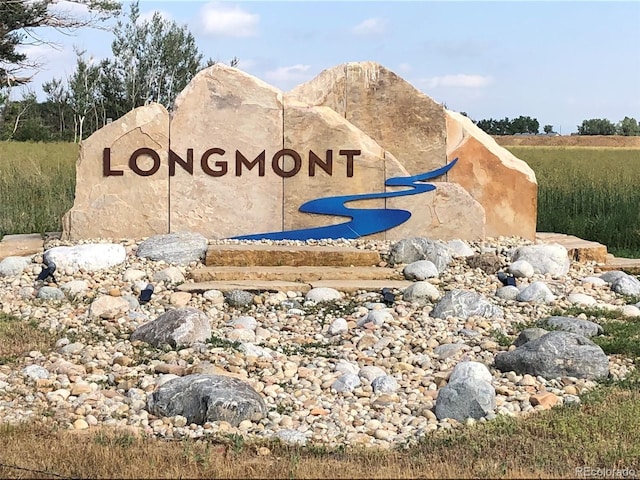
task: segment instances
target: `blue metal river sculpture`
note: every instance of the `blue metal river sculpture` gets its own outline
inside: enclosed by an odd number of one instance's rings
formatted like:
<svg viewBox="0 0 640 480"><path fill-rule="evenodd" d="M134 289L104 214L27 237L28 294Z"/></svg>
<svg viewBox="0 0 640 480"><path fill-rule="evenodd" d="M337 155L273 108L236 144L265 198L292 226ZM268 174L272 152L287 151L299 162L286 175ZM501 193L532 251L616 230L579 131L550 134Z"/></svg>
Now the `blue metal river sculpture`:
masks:
<svg viewBox="0 0 640 480"><path fill-rule="evenodd" d="M237 236L232 239L251 240L269 239L274 240L292 240L345 239L353 239L385 231L406 222L411 216L411 212L400 209L374 209L348 208L344 204L360 200L389 198L420 194L430 191L435 190L435 186L424 181L439 177L446 173L454 166L458 159L456 158L450 163L438 169L413 176L405 177L393 177L386 180L385 185L392 187L409 187L409 190L327 197L309 201L300 206L299 211L307 213L349 217L349 221L334 225L285 231Z"/></svg>

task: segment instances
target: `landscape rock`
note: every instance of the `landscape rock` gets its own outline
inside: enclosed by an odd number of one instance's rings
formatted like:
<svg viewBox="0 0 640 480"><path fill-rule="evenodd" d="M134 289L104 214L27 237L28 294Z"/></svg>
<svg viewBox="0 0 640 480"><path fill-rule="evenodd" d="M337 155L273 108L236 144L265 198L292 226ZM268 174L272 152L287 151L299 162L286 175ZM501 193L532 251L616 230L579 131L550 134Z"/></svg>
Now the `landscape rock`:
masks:
<svg viewBox="0 0 640 480"><path fill-rule="evenodd" d="M115 297L107 295L102 295L95 299L91 304L89 310L89 315L92 317L97 317L105 319L113 319L129 311L130 307L129 302L121 297Z"/></svg>
<svg viewBox="0 0 640 480"><path fill-rule="evenodd" d="M267 413L267 407L261 396L247 383L239 379L224 375L193 374L170 380L161 386L148 397L148 409L150 413L159 417L173 417L179 414L187 419L187 424L193 423L201 425L207 422L225 421L235 427L245 420L257 421L263 418Z"/></svg>
<svg viewBox="0 0 640 480"><path fill-rule="evenodd" d="M172 266L155 273L153 276L153 282L159 282L161 281L167 284L174 284L184 282L185 278L181 271L175 266Z"/></svg>
<svg viewBox="0 0 640 480"><path fill-rule="evenodd" d="M328 333L331 335L337 335L348 332L349 328L348 323L344 318L336 318L331 324L328 329Z"/></svg>
<svg viewBox="0 0 640 480"><path fill-rule="evenodd" d="M529 278L533 276L535 272L534 268L528 261L524 260L519 260L514 262L509 265L509 271L514 277L519 278Z"/></svg>
<svg viewBox="0 0 640 480"><path fill-rule="evenodd" d="M0 277L15 276L20 275L23 271L31 262L31 257L9 256L0 261Z"/></svg>
<svg viewBox="0 0 640 480"><path fill-rule="evenodd" d="M494 387L488 381L471 376L464 376L455 381L451 381L439 390L435 408L435 413L438 419L451 418L461 422L465 421L467 418L480 419L496 409L496 395Z"/></svg>
<svg viewBox="0 0 640 480"><path fill-rule="evenodd" d="M47 300L62 300L66 297L63 291L57 287L43 286L38 291L36 296L40 299Z"/></svg>
<svg viewBox="0 0 640 480"><path fill-rule="evenodd" d="M254 317L250 316L241 316L229 321L229 325L236 329L244 329L248 330L255 331L258 325L257 321Z"/></svg>
<svg viewBox="0 0 640 480"><path fill-rule="evenodd" d="M613 281L611 284L611 290L617 293L622 295L635 296L640 295L640 281L636 277L629 275L621 276Z"/></svg>
<svg viewBox="0 0 640 480"><path fill-rule="evenodd" d="M580 293L572 293L567 296L567 299L570 303L578 305L596 305L598 300L586 294Z"/></svg>
<svg viewBox="0 0 640 480"><path fill-rule="evenodd" d="M384 310L372 310L365 316L360 320L357 323L358 326L362 326L368 323L372 323L377 326L381 326L386 323L393 320L393 316L388 310Z"/></svg>
<svg viewBox="0 0 640 480"><path fill-rule="evenodd" d="M623 315L630 317L639 317L640 315L640 304L636 305L626 305L621 308L621 311Z"/></svg>
<svg viewBox="0 0 640 480"><path fill-rule="evenodd" d="M202 312L194 308L188 307L173 310L169 310L154 320L138 327L131 335L131 341L139 340L147 343L155 347L161 347L167 344L173 348L180 347L189 346L195 343L204 343L211 337L212 331L208 317Z"/></svg>
<svg viewBox="0 0 640 480"><path fill-rule="evenodd" d="M447 245L451 251L453 257L466 257L474 255L477 252L473 249L464 241L460 239L455 239L447 242Z"/></svg>
<svg viewBox="0 0 640 480"><path fill-rule="evenodd" d="M76 299L81 298L86 294L89 289L88 281L84 280L74 280L61 285L60 288L68 298L72 299Z"/></svg>
<svg viewBox="0 0 640 480"><path fill-rule="evenodd" d="M608 358L601 348L585 337L574 333L559 331L552 331L537 339L528 342L511 351L498 353L495 358L495 367L503 372L514 371L520 374L529 374L535 376L541 376L548 380L559 377L574 377L592 380L606 378L609 373L609 363Z"/></svg>
<svg viewBox="0 0 640 480"><path fill-rule="evenodd" d="M448 317L453 317L468 318L472 316L480 316L488 318L496 317L497 318L504 318L504 313L501 307L492 304L483 296L475 292L458 289L454 289L446 293L435 306L430 315L432 317L445 319Z"/></svg>
<svg viewBox="0 0 640 480"><path fill-rule="evenodd" d="M602 286L606 285L607 282L601 278L600 277L588 276L589 277L582 278L581 281L583 283L589 283L595 286Z"/></svg>
<svg viewBox="0 0 640 480"><path fill-rule="evenodd" d="M421 281L425 280L429 278L437 277L439 274L438 270L432 262L428 260L420 260L407 265L403 268L403 274L405 279L413 281Z"/></svg>
<svg viewBox="0 0 640 480"><path fill-rule="evenodd" d="M250 292L243 290L235 289L228 292L224 295L226 301L230 306L237 307L245 307L252 304L254 300L254 295Z"/></svg>
<svg viewBox="0 0 640 480"><path fill-rule="evenodd" d="M429 304L439 299L441 295L437 287L426 281L421 281L413 284L406 288L403 293L403 300L409 302L414 302L422 304Z"/></svg>
<svg viewBox="0 0 640 480"><path fill-rule="evenodd" d="M410 237L396 242L392 247L389 256L389 262L391 265L408 264L421 260L429 260L435 265L439 273L443 272L452 260L450 251L446 244L440 241L430 239L421 237Z"/></svg>
<svg viewBox="0 0 640 480"><path fill-rule="evenodd" d="M520 333L513 343L514 346L518 347L526 343L539 338L550 332L542 328L536 327L532 327L524 330Z"/></svg>
<svg viewBox="0 0 640 480"><path fill-rule="evenodd" d="M560 277L566 275L570 267L570 261L567 250L564 246L557 244L545 244L541 245L534 245L518 247L514 252L512 256L512 262L523 260L527 261L533 268L535 273L546 275L550 275L553 277Z"/></svg>
<svg viewBox="0 0 640 480"><path fill-rule="evenodd" d="M504 300L516 300L520 293L520 290L514 286L509 285L498 288L496 292L496 296Z"/></svg>
<svg viewBox="0 0 640 480"><path fill-rule="evenodd" d="M319 287L317 288L312 288L305 296L305 300L314 302L318 303L322 302L326 302L340 299L343 295L338 291L332 288L326 287Z"/></svg>
<svg viewBox="0 0 640 480"><path fill-rule="evenodd" d="M628 276L627 272L616 270L611 270L613 271L608 271L601 274L599 278L603 281L609 284L611 284L615 281L621 278Z"/></svg>
<svg viewBox="0 0 640 480"><path fill-rule="evenodd" d="M332 384L331 388L337 392L342 393L347 392L351 392L357 387L361 384L359 376L351 373L346 373L337 378Z"/></svg>
<svg viewBox="0 0 640 480"><path fill-rule="evenodd" d="M371 383L374 393L391 393L396 391L399 387L398 383L394 377L388 375L384 375L375 378Z"/></svg>
<svg viewBox="0 0 640 480"><path fill-rule="evenodd" d="M517 297L517 300L521 302L540 302L549 303L555 301L555 296L544 282L540 281L535 281L521 291Z"/></svg>
<svg viewBox="0 0 640 480"><path fill-rule="evenodd" d="M360 378L364 378L371 382L375 379L386 375L386 372L382 368L375 366L371 365L367 365L359 369L357 374Z"/></svg>
<svg viewBox="0 0 640 480"><path fill-rule="evenodd" d="M96 244L84 244L73 246L59 246L48 249L44 254L44 263L54 262L58 272L63 272L68 269L74 273L83 270L88 272L92 272L107 269L123 263L126 258L126 249L121 244L105 243L100 243Z"/></svg>
<svg viewBox="0 0 640 480"><path fill-rule="evenodd" d="M578 334L588 338L603 333L602 327L596 323L589 321L576 318L559 316L551 316L540 321L540 325L545 325L555 329Z"/></svg>
<svg viewBox="0 0 640 480"><path fill-rule="evenodd" d="M466 258L467 265L471 268L478 268L487 274L494 274L502 268L503 264L502 258L497 255L493 253L484 253L472 255Z"/></svg>
<svg viewBox="0 0 640 480"><path fill-rule="evenodd" d="M146 239L139 245L136 253L138 257L147 258L154 261L163 261L167 263L178 264L184 265L194 261L199 262L204 261L208 245L208 239L199 233L185 231L175 233L156 235Z"/></svg>
<svg viewBox="0 0 640 480"><path fill-rule="evenodd" d="M453 382L467 378L472 378L476 380L483 381L490 383L493 381L493 377L487 366L479 362L473 361L460 361L454 368L449 378L449 382Z"/></svg>

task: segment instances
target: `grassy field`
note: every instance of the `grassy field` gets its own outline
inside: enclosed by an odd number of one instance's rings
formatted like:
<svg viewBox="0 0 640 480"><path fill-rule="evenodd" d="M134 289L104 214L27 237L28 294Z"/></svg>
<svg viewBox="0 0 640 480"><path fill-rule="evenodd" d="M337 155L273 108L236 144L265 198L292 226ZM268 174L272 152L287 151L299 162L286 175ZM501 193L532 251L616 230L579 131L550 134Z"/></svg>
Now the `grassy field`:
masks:
<svg viewBox="0 0 640 480"><path fill-rule="evenodd" d="M511 152L528 163L536 174L539 186L537 231L573 234L584 239L597 241L608 246L610 252L618 256L640 257L640 149L584 147L542 147L508 146Z"/></svg>
<svg viewBox="0 0 640 480"><path fill-rule="evenodd" d="M572 234L585 239L598 241L608 246L610 251L618 256L640 257L640 148L507 146L516 156L528 162L536 173L539 185L537 230ZM38 144L0 141L0 236L11 233L32 233L61 230L61 216L72 206L75 186L74 171L78 148L76 144L62 143Z"/></svg>

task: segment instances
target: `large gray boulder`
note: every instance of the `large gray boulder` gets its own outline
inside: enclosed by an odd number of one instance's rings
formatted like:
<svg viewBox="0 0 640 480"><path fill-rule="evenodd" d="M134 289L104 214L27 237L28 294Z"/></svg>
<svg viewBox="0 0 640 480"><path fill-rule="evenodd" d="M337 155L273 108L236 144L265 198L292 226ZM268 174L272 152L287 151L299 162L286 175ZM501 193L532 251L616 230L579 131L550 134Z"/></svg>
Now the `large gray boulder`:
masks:
<svg viewBox="0 0 640 480"><path fill-rule="evenodd" d="M552 331L539 338L525 343L512 351L497 353L495 360L495 367L503 372L514 371L519 374L529 374L549 379L568 376L587 379L598 379L607 377L609 373L609 367L608 358L601 348L585 337L571 332Z"/></svg>
<svg viewBox="0 0 640 480"><path fill-rule="evenodd" d="M389 262L391 265L404 264L409 264L421 260L429 260L434 264L440 274L443 272L452 260L451 252L447 244L440 241L428 239L423 237L413 237L400 240L394 244L390 251Z"/></svg>
<svg viewBox="0 0 640 480"><path fill-rule="evenodd" d="M515 250L512 256L512 262L523 260L527 261L533 268L535 273L544 275L548 274L554 277L559 277L567 274L570 267L570 261L567 250L564 246L557 244L545 244L541 245L533 245L520 247Z"/></svg>
<svg viewBox="0 0 640 480"><path fill-rule="evenodd" d="M178 415L185 416L188 424L193 423L201 425L206 422L225 421L236 427L243 420L257 421L264 417L268 411L263 399L248 383L233 377L221 375L193 374L170 380L162 385L148 397L148 411L157 417L172 417Z"/></svg>
<svg viewBox="0 0 640 480"><path fill-rule="evenodd" d="M491 376L486 367L482 368L475 365L464 365L464 363L477 363L475 362L461 362L453 371L449 383L440 390L436 401L435 412L437 419L452 418L460 422L464 421L468 418L479 419L496 409L496 396L495 389L488 380Z"/></svg>
<svg viewBox="0 0 640 480"><path fill-rule="evenodd" d="M549 331L542 328L536 327L531 327L533 328L528 328L522 331L514 341L513 344L514 346L518 347L524 344L537 339L549 333Z"/></svg>
<svg viewBox="0 0 640 480"><path fill-rule="evenodd" d="M131 334L131 341L139 340L148 343L153 346L160 347L164 345L168 345L172 347L188 346L194 343L204 343L210 338L212 333L210 323L208 317L202 312L194 308L188 307L168 311L159 316L158 318L139 327Z"/></svg>
<svg viewBox="0 0 640 480"><path fill-rule="evenodd" d="M193 261L199 262L205 259L208 246L208 240L202 234L191 232L178 232L174 233L153 236L146 239L139 245L136 253L138 257L147 258L154 261L162 261L173 264L187 264Z"/></svg>
<svg viewBox="0 0 640 480"><path fill-rule="evenodd" d="M403 291L403 300L409 302L415 302L421 304L430 304L438 299L441 295L437 287L427 281L421 281L412 284Z"/></svg>
<svg viewBox="0 0 640 480"><path fill-rule="evenodd" d="M502 308L489 302L486 298L475 292L455 289L446 293L435 306L430 315L435 318L459 317L465 319L474 316L481 316L487 318L504 318L504 313Z"/></svg>
<svg viewBox="0 0 640 480"><path fill-rule="evenodd" d="M601 326L594 322L571 317L555 316L551 316L541 321L540 324L549 326L558 330L575 333L588 338L602 333L603 331Z"/></svg>

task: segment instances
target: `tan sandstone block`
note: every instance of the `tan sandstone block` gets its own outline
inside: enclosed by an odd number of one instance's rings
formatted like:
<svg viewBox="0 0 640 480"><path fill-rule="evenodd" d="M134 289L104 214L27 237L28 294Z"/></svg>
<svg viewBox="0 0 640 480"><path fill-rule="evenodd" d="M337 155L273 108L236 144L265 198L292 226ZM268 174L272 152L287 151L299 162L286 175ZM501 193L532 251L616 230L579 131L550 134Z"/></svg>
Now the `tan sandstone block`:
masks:
<svg viewBox="0 0 640 480"><path fill-rule="evenodd" d="M76 168L76 188L74 205L63 217L63 238L72 240L84 238L120 238L125 235L130 238L139 238L168 232L168 176L167 159L169 143L169 114L161 104L151 104L137 108L99 130L82 142ZM152 149L160 160L158 171L150 176L140 176L129 168L129 160L132 153L142 147ZM110 170L123 172L121 176L104 176L103 167L104 148L110 148ZM147 154L139 156L137 166L142 170L150 170L154 163L152 158Z"/></svg>
<svg viewBox="0 0 640 480"><path fill-rule="evenodd" d="M458 183L470 193L484 208L486 217L486 235L491 237L517 235L531 240L535 238L537 215L537 183L534 171L523 161L517 158L504 148L499 146L492 137L481 130L468 118L456 112L447 111L447 156L449 160L459 159L457 163L447 174L447 181Z"/></svg>
<svg viewBox="0 0 640 480"><path fill-rule="evenodd" d="M284 180L284 224L286 230L323 226L347 222L349 218L298 212L299 207L307 201L324 197L385 192L385 170L384 151L377 143L330 108L310 106L285 98L284 133L284 147L304 154L303 168L298 174ZM314 176L310 175L309 151L313 151L323 162L327 162L327 150L332 150L332 174L330 175L319 166L315 167ZM347 204L348 208L384 208L384 198L383 199L361 200ZM340 150L355 150L361 153L352 157L352 176L348 176L348 162L346 154L340 155ZM367 238L383 238L384 233L367 236Z"/></svg>
<svg viewBox="0 0 640 480"><path fill-rule="evenodd" d="M171 216L171 231L194 231L211 238L222 238L240 235L282 230L283 222L282 210L283 180L271 169L271 160L274 154L282 149L283 123L282 95L279 90L244 72L221 64L217 64L198 73L185 89L177 97L171 123L171 149L186 161L188 148L193 148L193 176L177 164L175 176L170 178ZM221 155L213 154L207 159L211 171L220 171L223 166L215 162L226 161L228 170L225 175L216 177L206 174L201 167L202 155L210 148L219 148L226 152ZM250 162L265 151L264 176L260 178L258 163L251 169L243 165L239 177L236 168L237 150Z"/></svg>
<svg viewBox="0 0 640 480"><path fill-rule="evenodd" d="M398 75L376 62L352 62L336 66L322 72L315 78L293 89L289 94L298 100L314 105L328 106L340 114L396 157L411 175L415 175L446 165L446 125L444 108Z"/></svg>

